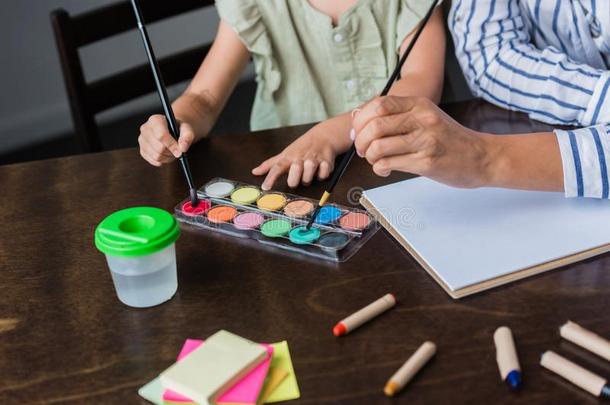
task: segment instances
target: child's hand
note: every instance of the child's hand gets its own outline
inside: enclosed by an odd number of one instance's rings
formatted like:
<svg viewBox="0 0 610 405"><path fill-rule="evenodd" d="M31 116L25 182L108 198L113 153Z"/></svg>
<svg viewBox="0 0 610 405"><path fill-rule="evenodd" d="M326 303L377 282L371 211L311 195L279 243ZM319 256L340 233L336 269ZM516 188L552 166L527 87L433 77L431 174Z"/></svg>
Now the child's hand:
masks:
<svg viewBox="0 0 610 405"><path fill-rule="evenodd" d="M192 126L187 123L180 124L180 137L177 142L169 132L167 120L163 115L152 115L147 122L140 127L140 134L138 140L141 156L152 165L157 167L170 162L179 157L186 152L195 139L195 134Z"/></svg>
<svg viewBox="0 0 610 405"><path fill-rule="evenodd" d="M292 188L296 187L301 183L308 186L316 173L319 180L326 179L332 173L335 158L338 153L329 138L335 134L321 133L319 124L303 135L287 147L279 154L268 159L252 170L253 175L267 175L261 187L264 191L271 189L278 178L288 171L287 185Z"/></svg>

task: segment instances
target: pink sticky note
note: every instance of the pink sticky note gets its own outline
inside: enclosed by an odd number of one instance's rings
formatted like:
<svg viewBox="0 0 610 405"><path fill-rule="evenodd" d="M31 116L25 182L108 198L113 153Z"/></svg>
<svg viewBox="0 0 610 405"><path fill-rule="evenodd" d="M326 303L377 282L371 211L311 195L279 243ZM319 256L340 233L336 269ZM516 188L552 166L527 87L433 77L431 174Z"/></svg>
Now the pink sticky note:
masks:
<svg viewBox="0 0 610 405"><path fill-rule="evenodd" d="M273 353L273 347L263 343L267 350L267 355L266 359L241 380L229 389L216 400L216 404L231 403L249 404L256 405L261 390L269 369Z"/></svg>
<svg viewBox="0 0 610 405"><path fill-rule="evenodd" d="M263 343L267 350L267 358L242 379L220 396L216 403L220 404L225 403L237 403L246 405L250 404L255 405L268 372L272 357L273 351L273 347ZM171 390L165 390L163 397L163 401L181 404L191 404L195 403L191 399ZM204 341L195 339L187 339L184 344L178 356L177 361L181 360L205 342Z"/></svg>

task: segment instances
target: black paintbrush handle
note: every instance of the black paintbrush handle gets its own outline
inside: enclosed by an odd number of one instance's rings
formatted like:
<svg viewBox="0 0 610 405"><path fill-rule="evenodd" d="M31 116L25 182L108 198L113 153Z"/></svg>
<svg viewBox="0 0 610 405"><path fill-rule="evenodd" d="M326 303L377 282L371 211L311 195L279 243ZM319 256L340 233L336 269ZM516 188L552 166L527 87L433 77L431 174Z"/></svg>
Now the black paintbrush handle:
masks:
<svg viewBox="0 0 610 405"><path fill-rule="evenodd" d="M401 57L381 93L380 96L387 96L394 83L400 74L400 72L419 37L428 23L432 14L438 3L438 0L434 0L420 24L412 39L404 53ZM337 167L330 180L329 186L324 193L324 195L320 201L325 201L332 194L335 189L335 187L347 169L347 167L356 153L356 145L352 143L352 145L347 152ZM323 204L318 203L318 205L312 214L307 224L306 228L309 229L318 215Z"/></svg>
<svg viewBox="0 0 610 405"><path fill-rule="evenodd" d="M144 21L138 0L131 0L131 2L145 49L155 82L158 94L163 107L164 112L169 128L171 135L177 140L179 139L180 131L167 93L165 84L160 71L150 40ZM193 191L195 188L187 157L184 152L179 159L182 169L187 181L189 189L191 190L191 198L193 201Z"/></svg>
<svg viewBox="0 0 610 405"><path fill-rule="evenodd" d="M386 85L379 96L386 96L389 92L393 84L399 76L402 68L409 55L432 15L437 5L438 0L434 0L426 14L422 20L413 38L398 62ZM330 181L329 186L326 190L323 197L320 201L325 201L333 193L334 189L342 176L345 172L349 164L356 152L355 144L353 142L350 148L343 158L333 174ZM319 203L310 218L306 226L306 229L310 229L318 214L321 208L322 204Z"/></svg>
<svg viewBox="0 0 610 405"><path fill-rule="evenodd" d="M381 96L386 96L389 92L393 84L398 77L403 66L426 25L433 13L438 1L434 0L430 8L420 24L420 25L414 36L396 66L386 85L380 95ZM340 165L337 168L331 179L329 188L327 189L328 193L332 193L336 185L346 170L351 160L356 152L355 144L352 144L349 150L341 161Z"/></svg>
<svg viewBox="0 0 610 405"><path fill-rule="evenodd" d="M338 181L343 175L356 152L356 149L354 143L350 148L343 157L339 165L333 174L331 178L329 190L328 188L327 192L332 193Z"/></svg>

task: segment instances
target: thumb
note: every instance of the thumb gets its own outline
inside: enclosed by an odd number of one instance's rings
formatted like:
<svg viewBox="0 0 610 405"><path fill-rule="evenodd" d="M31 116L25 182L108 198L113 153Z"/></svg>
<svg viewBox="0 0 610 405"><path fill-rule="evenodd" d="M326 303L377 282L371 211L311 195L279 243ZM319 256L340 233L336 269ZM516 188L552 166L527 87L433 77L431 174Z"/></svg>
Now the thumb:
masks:
<svg viewBox="0 0 610 405"><path fill-rule="evenodd" d="M182 123L180 127L180 136L178 142L179 148L181 153L186 153L195 139L195 135L193 130L191 126L186 123Z"/></svg>

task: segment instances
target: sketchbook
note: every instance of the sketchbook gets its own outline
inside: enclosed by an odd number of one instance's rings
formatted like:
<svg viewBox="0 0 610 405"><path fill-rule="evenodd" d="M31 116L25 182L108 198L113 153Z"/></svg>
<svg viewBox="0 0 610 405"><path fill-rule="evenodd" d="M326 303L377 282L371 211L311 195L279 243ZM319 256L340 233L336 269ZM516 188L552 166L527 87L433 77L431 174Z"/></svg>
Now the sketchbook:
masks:
<svg viewBox="0 0 610 405"><path fill-rule="evenodd" d="M610 251L610 200L568 199L561 193L512 190L494 188L460 189L448 186L420 177L364 191L360 202L449 294L452 298L459 298L595 256Z"/></svg>

